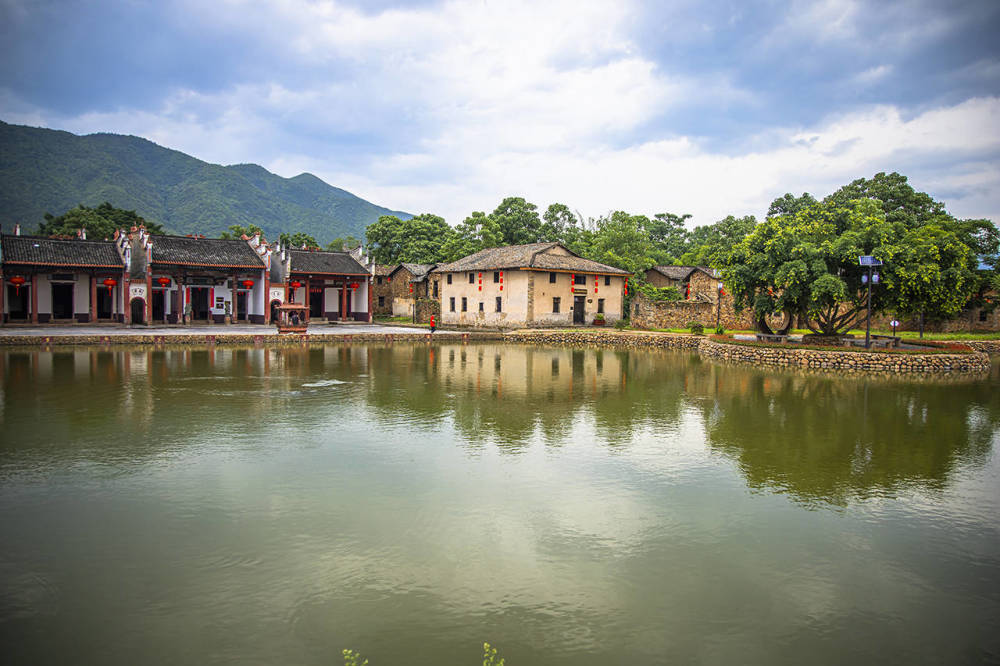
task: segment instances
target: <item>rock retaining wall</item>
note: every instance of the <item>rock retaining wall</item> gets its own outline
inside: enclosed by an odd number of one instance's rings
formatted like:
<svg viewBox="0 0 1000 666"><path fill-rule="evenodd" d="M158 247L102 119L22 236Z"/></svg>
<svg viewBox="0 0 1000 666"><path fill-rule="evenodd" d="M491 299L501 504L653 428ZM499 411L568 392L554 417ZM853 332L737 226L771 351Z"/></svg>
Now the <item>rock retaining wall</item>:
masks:
<svg viewBox="0 0 1000 666"><path fill-rule="evenodd" d="M531 330L510 332L504 335L505 342L534 344L600 346L627 348L639 348L650 347L696 351L703 338L698 336L655 333L579 330Z"/></svg>
<svg viewBox="0 0 1000 666"><path fill-rule="evenodd" d="M701 355L710 358L776 367L792 367L841 371L885 372L892 373L988 373L990 369L989 355L982 352L967 354L914 354L815 350L760 346L727 344L704 339L697 349Z"/></svg>

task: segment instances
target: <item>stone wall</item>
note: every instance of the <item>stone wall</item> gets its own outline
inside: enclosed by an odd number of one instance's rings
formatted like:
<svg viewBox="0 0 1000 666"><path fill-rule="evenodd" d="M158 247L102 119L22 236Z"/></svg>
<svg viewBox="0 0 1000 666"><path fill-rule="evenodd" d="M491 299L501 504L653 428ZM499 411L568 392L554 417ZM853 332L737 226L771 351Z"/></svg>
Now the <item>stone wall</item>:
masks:
<svg viewBox="0 0 1000 666"><path fill-rule="evenodd" d="M694 351L705 338L700 336L618 331L580 330L534 330L509 332L503 336L506 342L532 344L602 346L625 348L640 348L649 347L671 349L682 349Z"/></svg>
<svg viewBox="0 0 1000 666"><path fill-rule="evenodd" d="M1000 308L982 315L983 311L977 307L963 312L953 319L941 321L925 321L924 332L1000 332ZM872 316L872 327L881 330L891 330L889 322L895 318L891 313L877 314ZM920 331L919 316L899 318L901 325L897 330L910 331ZM856 326L864 329L866 319L862 318Z"/></svg>
<svg viewBox="0 0 1000 666"><path fill-rule="evenodd" d="M817 369L854 372L909 373L988 373L990 369L990 359L986 353L976 352L969 354L916 354L814 350L752 345L723 344L709 339L704 339L697 349L702 356L722 360L743 362L766 366Z"/></svg>
<svg viewBox="0 0 1000 666"><path fill-rule="evenodd" d="M710 301L696 300L666 301L652 301L638 292L632 302L632 326L654 329L687 328L690 322L698 322L707 330L715 330L717 317L725 330L755 330L754 322L749 309L736 314L731 295L727 294L723 297L720 311L716 298Z"/></svg>
<svg viewBox="0 0 1000 666"><path fill-rule="evenodd" d="M436 315L436 324L440 325L440 303L432 299L424 298L420 298L415 301L414 316L414 323L428 323L431 315Z"/></svg>

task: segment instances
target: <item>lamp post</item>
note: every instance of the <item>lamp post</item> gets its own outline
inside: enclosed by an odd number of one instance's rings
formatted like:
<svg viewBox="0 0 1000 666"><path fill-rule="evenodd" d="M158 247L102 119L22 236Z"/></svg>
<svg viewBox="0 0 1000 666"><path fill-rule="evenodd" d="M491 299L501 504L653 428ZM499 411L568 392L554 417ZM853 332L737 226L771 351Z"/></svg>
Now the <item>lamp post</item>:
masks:
<svg viewBox="0 0 1000 666"><path fill-rule="evenodd" d="M877 284L879 280L879 274L873 272L874 266L881 266L882 262L873 256L859 256L859 266L868 268L868 275L862 275L862 283L867 285L867 305L866 328L865 348L870 350L871 298L871 293L872 283Z"/></svg>
<svg viewBox="0 0 1000 666"><path fill-rule="evenodd" d="M716 331L718 331L720 327L721 319L721 300L724 293L723 288L723 283L720 281L717 286L717 318Z"/></svg>

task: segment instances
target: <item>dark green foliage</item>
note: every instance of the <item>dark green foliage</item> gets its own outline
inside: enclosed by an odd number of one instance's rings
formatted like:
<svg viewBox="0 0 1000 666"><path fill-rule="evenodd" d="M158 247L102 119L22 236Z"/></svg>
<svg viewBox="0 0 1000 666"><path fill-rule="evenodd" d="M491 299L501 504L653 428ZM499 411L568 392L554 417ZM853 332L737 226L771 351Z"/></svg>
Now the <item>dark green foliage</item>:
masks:
<svg viewBox="0 0 1000 666"><path fill-rule="evenodd" d="M701 323L697 322L689 322L687 326L692 334L698 335L702 335L704 332L704 327Z"/></svg>
<svg viewBox="0 0 1000 666"><path fill-rule="evenodd" d="M46 211L65 211L81 203L92 207L106 201L119 208L135 210L150 223L157 222L168 232L177 234L198 233L217 238L232 226L261 228L269 239L276 239L280 233L304 233L324 242L350 234L360 238L366 226L385 213L407 219L410 215L379 207L306 173L287 180L252 164L225 166L210 164L137 137L107 134L78 136L65 132L0 123L0 221L6 226L19 221L29 232L41 222Z"/></svg>
<svg viewBox="0 0 1000 666"><path fill-rule="evenodd" d="M285 246L294 249L298 249L319 248L319 245L315 238L303 232L298 232L293 234L283 233L279 234L279 241Z"/></svg>
<svg viewBox="0 0 1000 666"><path fill-rule="evenodd" d="M110 203L105 202L93 209L80 205L59 216L45 213L44 220L39 228L39 234L46 236L76 236L78 230L86 228L87 238L93 240L110 239L116 230L125 230L144 225L149 233L162 234L163 230L160 225L143 219L133 210L124 210L113 207Z"/></svg>

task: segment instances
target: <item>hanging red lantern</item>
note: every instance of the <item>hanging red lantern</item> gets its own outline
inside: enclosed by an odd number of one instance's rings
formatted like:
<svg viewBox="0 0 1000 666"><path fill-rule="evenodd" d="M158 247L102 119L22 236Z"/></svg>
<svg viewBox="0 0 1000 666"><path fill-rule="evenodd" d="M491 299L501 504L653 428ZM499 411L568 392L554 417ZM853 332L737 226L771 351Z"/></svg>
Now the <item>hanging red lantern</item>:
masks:
<svg viewBox="0 0 1000 666"><path fill-rule="evenodd" d="M685 286L685 300L689 299L690 291L690 283L686 283Z"/></svg>
<svg viewBox="0 0 1000 666"><path fill-rule="evenodd" d="M167 277L161 277L157 279L158 284L162 287L166 287L171 283L171 279Z"/></svg>
<svg viewBox="0 0 1000 666"><path fill-rule="evenodd" d="M354 282L349 286L353 289L358 289L360 283ZM411 287L411 292L412 290L412 285Z"/></svg>
<svg viewBox="0 0 1000 666"><path fill-rule="evenodd" d="M412 294L414 290L413 288L413 284L411 283L410 282L409 289L409 293Z"/></svg>
<svg viewBox="0 0 1000 666"><path fill-rule="evenodd" d="M246 279L241 282L242 286L246 289L249 289L253 287L254 283L254 281L249 279Z"/></svg>
<svg viewBox="0 0 1000 666"><path fill-rule="evenodd" d="M289 286L293 289L297 289L297 288L301 287L301 282L297 281L292 281Z"/></svg>
<svg viewBox="0 0 1000 666"><path fill-rule="evenodd" d="M10 279L10 282L16 287L16 292L19 296L19 287L26 283L26 279L22 276L15 276Z"/></svg>
<svg viewBox="0 0 1000 666"><path fill-rule="evenodd" d="M117 280L113 278L107 278L103 281L103 285L107 287L109 292L117 285Z"/></svg>
<svg viewBox="0 0 1000 666"><path fill-rule="evenodd" d="M570 279L571 285L571 293L573 292L575 284L575 274L571 272L571 281Z"/></svg>

